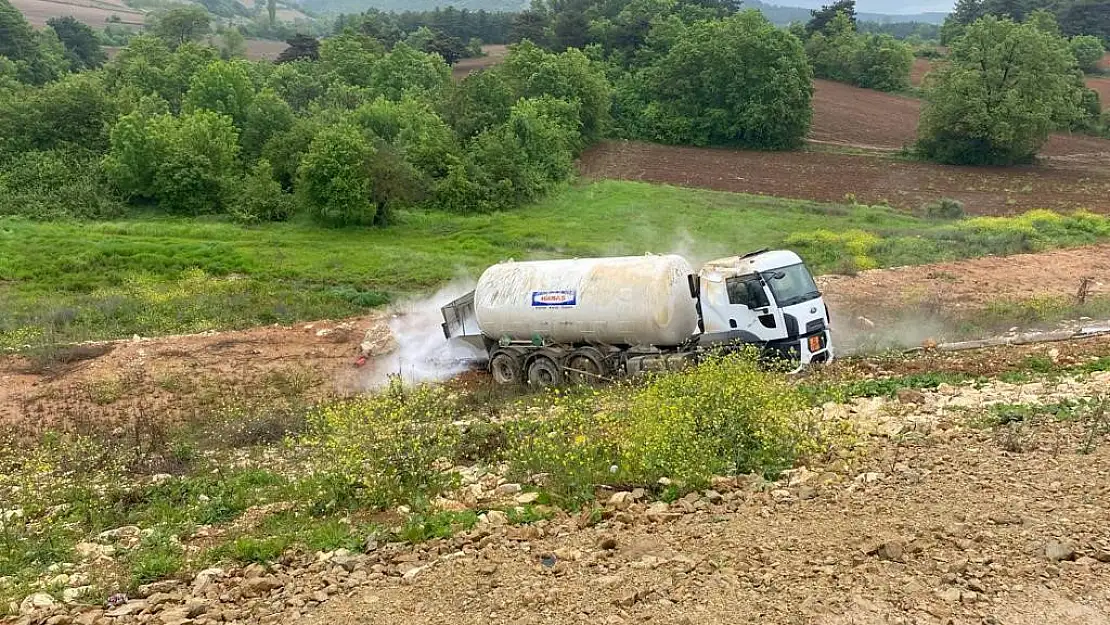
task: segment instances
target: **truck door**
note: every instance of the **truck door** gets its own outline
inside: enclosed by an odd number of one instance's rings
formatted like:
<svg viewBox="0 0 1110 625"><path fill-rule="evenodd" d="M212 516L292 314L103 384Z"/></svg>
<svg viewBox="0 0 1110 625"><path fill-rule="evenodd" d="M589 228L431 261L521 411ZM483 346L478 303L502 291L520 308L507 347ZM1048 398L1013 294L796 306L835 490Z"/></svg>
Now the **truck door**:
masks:
<svg viewBox="0 0 1110 625"><path fill-rule="evenodd" d="M754 274L727 278L725 282L729 305L727 320L730 332L740 330L756 337L761 341L769 341L783 336L783 320L780 312L774 304L761 277Z"/></svg>

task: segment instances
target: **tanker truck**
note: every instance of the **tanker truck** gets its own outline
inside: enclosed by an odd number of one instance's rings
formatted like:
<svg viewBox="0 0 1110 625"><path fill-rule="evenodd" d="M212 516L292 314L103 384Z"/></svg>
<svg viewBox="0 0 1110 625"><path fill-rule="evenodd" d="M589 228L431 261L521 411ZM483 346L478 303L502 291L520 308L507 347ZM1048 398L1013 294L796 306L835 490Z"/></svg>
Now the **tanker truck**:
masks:
<svg viewBox="0 0 1110 625"><path fill-rule="evenodd" d="M442 307L444 335L449 342L461 342L482 354L496 383L542 386L591 382L647 372L681 369L707 354L753 345L765 353L788 359L795 369L834 358L828 310L809 270L793 251L762 251L710 261L697 271L680 255L667 255L518 262L507 261L487 268L473 291Z"/></svg>

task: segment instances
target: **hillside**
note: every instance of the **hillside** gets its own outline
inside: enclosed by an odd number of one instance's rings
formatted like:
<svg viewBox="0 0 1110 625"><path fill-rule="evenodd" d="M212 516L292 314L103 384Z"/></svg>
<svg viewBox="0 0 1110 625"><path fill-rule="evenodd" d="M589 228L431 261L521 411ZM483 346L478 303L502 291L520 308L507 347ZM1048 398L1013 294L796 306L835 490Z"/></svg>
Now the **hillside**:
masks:
<svg viewBox="0 0 1110 625"><path fill-rule="evenodd" d="M516 12L527 8L531 3L527 0L303 0L302 5L307 9L327 13L346 13L359 12L374 8L390 11L415 11L430 10L440 7L453 6L458 9L481 10L492 12ZM924 3L919 6L877 0L872 2L860 2L860 20L886 23L912 21L939 24L943 22L947 9L942 3ZM748 0L743 3L744 8L757 8L773 22L780 25L809 20L811 9L820 7L821 0L793 0L794 4L804 6L785 6L753 0Z"/></svg>

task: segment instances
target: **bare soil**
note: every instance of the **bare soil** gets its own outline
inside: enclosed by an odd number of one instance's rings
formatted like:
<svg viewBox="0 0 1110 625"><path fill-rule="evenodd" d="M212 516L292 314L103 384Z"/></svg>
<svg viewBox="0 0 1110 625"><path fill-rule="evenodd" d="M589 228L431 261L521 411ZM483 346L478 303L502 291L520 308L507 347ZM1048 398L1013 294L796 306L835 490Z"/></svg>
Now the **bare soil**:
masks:
<svg viewBox="0 0 1110 625"><path fill-rule="evenodd" d="M1110 167L1095 162L1095 158L1077 155L1069 159L1049 159L1039 165L1004 168L967 168L905 161L868 154L839 153L819 151L772 153L655 145L635 142L604 142L588 150L580 159L580 170L585 177L643 181L828 202L842 202L852 198L863 203L888 205L912 210L943 197L962 201L968 213L1006 215L1039 208L1070 210L1082 208L1110 214ZM875 134L865 127L857 128L851 140L874 146ZM831 127L819 121L819 127Z"/></svg>
<svg viewBox="0 0 1110 625"><path fill-rule="evenodd" d="M1088 78L1086 82L1088 87L1098 92L1100 96L1100 100L1104 111L1110 109L1110 78Z"/></svg>
<svg viewBox="0 0 1110 625"><path fill-rule="evenodd" d="M70 16L94 28L103 28L107 25L109 16L118 16L123 24L142 25L145 19L143 12L127 7L121 0L13 0L12 5L21 12L32 25L39 27L45 26L47 21L54 17Z"/></svg>
<svg viewBox="0 0 1110 625"><path fill-rule="evenodd" d="M920 58L915 58L912 66L910 79L913 86L918 87L924 83L925 77L933 69L933 63L930 59Z"/></svg>
<svg viewBox="0 0 1110 625"><path fill-rule="evenodd" d="M1110 245L1099 245L1038 253L999 257L987 257L944 263L869 271L853 276L822 276L819 280L831 306L848 314L874 314L868 311L899 310L924 307L955 312L980 309L1000 300L1022 301L1037 297L1055 297L1076 296L1081 279L1087 277L1095 281L1090 295L1110 295Z"/></svg>
<svg viewBox="0 0 1110 625"><path fill-rule="evenodd" d="M286 42L282 41L255 39L249 39L246 41L247 47L247 55L250 60L266 60L273 61L289 46Z"/></svg>
<svg viewBox="0 0 1110 625"><path fill-rule="evenodd" d="M654 522L644 514L619 514L595 527L577 529L564 523L547 524L527 539L488 538L408 580L379 580L345 598L334 598L305 620L313 624L470 624L657 623L698 625L748 623L795 625L982 625L1103 624L1110 621L1110 564L1104 563L1101 544L1108 538L1104 516L1110 501L1110 447L1105 445L1088 455L1078 455L1064 425L1046 426L1037 448L1018 453L1006 451L989 431L954 428L919 442L890 440L874 449L854 480L820 487L797 499L785 491L741 494L738 504L692 510L669 522ZM1057 542L1068 558L1057 563L1045 555Z"/></svg>
<svg viewBox="0 0 1110 625"><path fill-rule="evenodd" d="M486 45L481 49L485 52L486 56L480 57L461 59L452 67L452 75L454 79L459 80L474 72L494 66L502 62L508 52L508 46L504 45Z"/></svg>
<svg viewBox="0 0 1110 625"><path fill-rule="evenodd" d="M370 355L382 355L392 349L388 314L382 313L341 322L325 321L210 334L130 340L88 345L50 358L0 357L0 423L34 427L75 427L98 421L109 423L126 422L141 413L172 420L193 418L204 407L205 389L234 387L247 391L291 377L310 388L308 395L320 397L359 391L384 372L385 360L371 358L360 365L361 345L368 340ZM906 317L923 308L962 311L981 309L1000 299L1022 300L1037 296L1065 296L1075 294L1080 276L1094 277L1093 295L1110 294L1110 244L1035 254L984 258L950 263L864 272L854 277L830 276L819 279L840 332L861 332L859 316L878 318L875 311ZM1079 344L1077 353L1107 353L1110 341ZM916 321L913 328L891 324L890 331L911 333L923 330ZM1038 348L1011 349L1011 354L1025 354ZM997 360L986 358L984 367Z"/></svg>

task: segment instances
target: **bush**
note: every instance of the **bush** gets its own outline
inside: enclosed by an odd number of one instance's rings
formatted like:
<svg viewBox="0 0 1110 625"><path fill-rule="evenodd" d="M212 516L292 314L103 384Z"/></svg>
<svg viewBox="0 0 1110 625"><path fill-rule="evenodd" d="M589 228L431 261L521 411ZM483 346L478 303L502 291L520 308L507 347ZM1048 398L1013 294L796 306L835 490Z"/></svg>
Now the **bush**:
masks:
<svg viewBox="0 0 1110 625"><path fill-rule="evenodd" d="M514 477L522 480L543 473L545 490L562 505L579 505L592 499L596 485L607 484L653 487L662 476L679 481L684 489L706 486L714 476L756 473L773 475L794 465L798 458L818 451L822 434L810 420L807 399L779 373L761 367L754 352L714 357L682 372L662 375L641 386L619 386L604 390L557 392L552 396L547 414L543 419L520 419L505 423L507 457Z"/></svg>
<svg viewBox="0 0 1110 625"><path fill-rule="evenodd" d="M818 431L808 418L808 406L805 397L780 374L761 369L754 355L749 353L712 358L689 370L660 377L633 396L622 444L622 469L638 483L654 484L661 476L679 480L687 487L703 487L716 475L739 475L753 472L772 476L794 465L797 458L818 450Z"/></svg>
<svg viewBox="0 0 1110 625"><path fill-rule="evenodd" d="M1106 51L1103 42L1099 37L1091 35L1082 35L1071 38L1069 43L1070 48L1078 63L1080 69L1086 73L1099 73L1101 60Z"/></svg>
<svg viewBox="0 0 1110 625"><path fill-rule="evenodd" d="M166 114L150 115L143 111L137 111L122 118L112 130L110 151L104 162L105 169L118 189L126 195L155 200L164 209L172 212L197 215L222 211L233 186L239 152L238 134L230 118L210 111L201 111L176 117Z"/></svg>
<svg viewBox="0 0 1110 625"><path fill-rule="evenodd" d="M273 170L269 162L264 159L257 162L248 175L244 177L237 191L235 200L229 205L228 210L232 217L243 223L252 223L287 220L293 211L293 197L284 192L279 182L274 179Z"/></svg>
<svg viewBox="0 0 1110 625"><path fill-rule="evenodd" d="M297 190L301 203L317 221L330 225L372 225L378 209L372 201L372 182L369 169L375 151L357 127L345 124L328 127L318 133L312 141L299 166Z"/></svg>
<svg viewBox="0 0 1110 625"><path fill-rule="evenodd" d="M430 386L420 386L407 390L397 384L381 394L340 402L321 408L309 416L310 433L303 441L316 451L316 460L328 473L357 488L361 500L368 505L379 507L430 500L454 484L450 475L443 472L451 465L441 466L441 459L453 458L460 434L453 422L461 417L460 412L445 388Z"/></svg>
<svg viewBox="0 0 1110 625"><path fill-rule="evenodd" d="M864 35L863 44L856 53L853 64L854 83L861 87L891 92L907 90L910 86L910 74L913 62L913 53L909 47L887 35Z"/></svg>
<svg viewBox="0 0 1110 625"><path fill-rule="evenodd" d="M925 211L926 217L932 219L942 219L946 220L959 219L963 218L965 215L963 204L956 200L948 198L944 198L928 204Z"/></svg>
<svg viewBox="0 0 1110 625"><path fill-rule="evenodd" d="M484 187L495 190L490 194L501 207L510 207L534 201L573 173L573 149L578 137L576 129L567 125L577 123L577 106L547 97L542 99L525 99L514 105L508 121L497 129L483 133L474 141L471 150Z"/></svg>
<svg viewBox="0 0 1110 625"><path fill-rule="evenodd" d="M25 152L19 155L0 171L0 215L17 215L34 219L48 220L70 218L101 219L121 216L124 212L124 206L115 199L100 168L98 160L90 155L79 152L53 150Z"/></svg>

